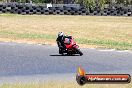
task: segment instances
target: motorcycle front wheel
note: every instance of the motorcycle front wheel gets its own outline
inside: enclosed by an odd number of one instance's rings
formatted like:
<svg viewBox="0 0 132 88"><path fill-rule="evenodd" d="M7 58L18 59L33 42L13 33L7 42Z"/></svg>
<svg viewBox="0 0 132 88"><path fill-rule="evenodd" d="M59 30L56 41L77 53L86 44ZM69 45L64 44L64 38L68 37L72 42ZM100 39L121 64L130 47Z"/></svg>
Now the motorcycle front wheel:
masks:
<svg viewBox="0 0 132 88"><path fill-rule="evenodd" d="M76 48L77 53L80 54L81 57L83 54L80 50L81 49Z"/></svg>

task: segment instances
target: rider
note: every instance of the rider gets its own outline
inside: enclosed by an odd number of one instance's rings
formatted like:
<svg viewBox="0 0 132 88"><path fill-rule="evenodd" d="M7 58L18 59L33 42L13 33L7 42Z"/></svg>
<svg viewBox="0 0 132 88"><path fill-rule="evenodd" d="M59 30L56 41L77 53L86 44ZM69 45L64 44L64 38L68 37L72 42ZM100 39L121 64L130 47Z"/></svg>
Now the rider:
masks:
<svg viewBox="0 0 132 88"><path fill-rule="evenodd" d="M58 35L57 39L56 40L60 51L60 49L63 50L61 49L65 50L66 48L64 42L66 37L67 38L71 38L71 36L65 36L63 32L59 32ZM59 51L59 53L60 53L60 52Z"/></svg>
<svg viewBox="0 0 132 88"><path fill-rule="evenodd" d="M59 48L65 47L64 42L64 36L65 36L63 32L59 32L58 35L57 39L56 40Z"/></svg>

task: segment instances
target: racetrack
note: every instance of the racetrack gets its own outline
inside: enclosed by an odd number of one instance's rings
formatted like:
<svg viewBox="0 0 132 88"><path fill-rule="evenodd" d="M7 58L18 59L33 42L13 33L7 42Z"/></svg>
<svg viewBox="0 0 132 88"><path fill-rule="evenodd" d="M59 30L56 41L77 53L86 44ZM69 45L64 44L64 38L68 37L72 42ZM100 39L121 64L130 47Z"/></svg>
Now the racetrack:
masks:
<svg viewBox="0 0 132 88"><path fill-rule="evenodd" d="M14 43L8 43L0 42L0 78L4 78L3 79L1 82L5 82L9 79L6 78L14 77L16 78L21 76L26 77L34 77L36 74L36 78L39 77L42 79L46 78L45 75L51 75L52 77L53 78L58 76L54 76L54 74L59 75L68 74L72 74L72 75L66 77L74 76L75 75L76 76L77 69L80 65L81 66L89 73L127 73L132 74L132 52L128 52L122 51L124 52L114 51L104 51L93 49L81 49L84 54L83 56L77 56L79 55L73 56L60 56L58 53L58 49L56 46L44 45L23 44ZM42 76L37 76L40 75Z"/></svg>

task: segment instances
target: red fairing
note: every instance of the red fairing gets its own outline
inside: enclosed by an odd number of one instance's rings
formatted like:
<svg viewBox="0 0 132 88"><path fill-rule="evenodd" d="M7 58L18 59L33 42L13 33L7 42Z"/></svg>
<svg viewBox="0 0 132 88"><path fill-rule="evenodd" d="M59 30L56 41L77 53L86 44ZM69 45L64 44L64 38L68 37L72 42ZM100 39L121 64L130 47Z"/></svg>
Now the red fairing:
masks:
<svg viewBox="0 0 132 88"><path fill-rule="evenodd" d="M66 49L72 49L73 47L77 48L78 46L77 47L75 40L74 42L72 38L70 41L71 41L70 44L64 44L66 45Z"/></svg>
<svg viewBox="0 0 132 88"><path fill-rule="evenodd" d="M79 46L77 45L72 46L75 48L79 48Z"/></svg>
<svg viewBox="0 0 132 88"><path fill-rule="evenodd" d="M63 50L60 49L59 53L60 51L60 54L66 53L69 54L80 54L81 57L83 54L80 50L78 45L76 43L73 38L69 37L66 37L68 38L65 38L64 44L65 44L66 48L67 49Z"/></svg>

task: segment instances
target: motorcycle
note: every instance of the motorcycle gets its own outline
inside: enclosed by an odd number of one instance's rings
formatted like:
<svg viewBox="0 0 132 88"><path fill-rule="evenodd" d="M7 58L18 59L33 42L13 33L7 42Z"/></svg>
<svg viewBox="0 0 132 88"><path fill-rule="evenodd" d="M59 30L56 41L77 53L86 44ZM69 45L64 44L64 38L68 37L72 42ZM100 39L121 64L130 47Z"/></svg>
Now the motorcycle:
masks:
<svg viewBox="0 0 132 88"><path fill-rule="evenodd" d="M65 48L66 49L62 48L59 48L59 53L63 55L65 53L69 54L67 55L80 54L81 57L83 54L80 50L79 47L74 40L74 38L72 38L72 36L69 38L65 38L64 42Z"/></svg>

